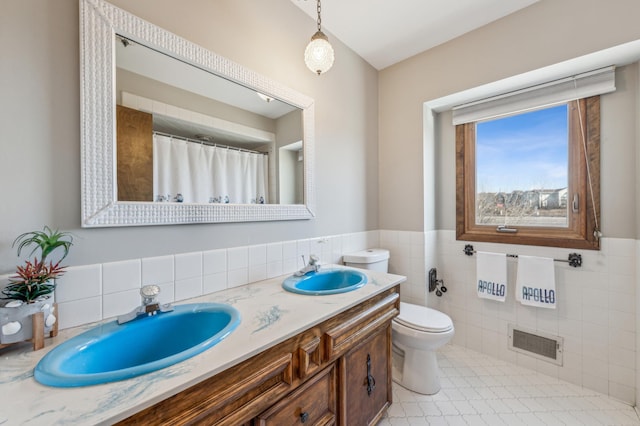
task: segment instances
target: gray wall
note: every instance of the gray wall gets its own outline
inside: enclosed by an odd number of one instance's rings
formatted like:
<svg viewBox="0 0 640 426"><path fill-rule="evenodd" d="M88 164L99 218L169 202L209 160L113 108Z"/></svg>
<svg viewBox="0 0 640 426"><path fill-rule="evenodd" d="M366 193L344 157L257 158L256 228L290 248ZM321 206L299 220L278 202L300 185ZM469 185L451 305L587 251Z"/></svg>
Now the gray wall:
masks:
<svg viewBox="0 0 640 426"><path fill-rule="evenodd" d="M3 198L0 204L0 273L12 272L17 262L11 243L18 234L47 225L76 233L77 239L68 261L71 266L134 258L377 229L377 164L377 71L330 35L336 54L334 69L319 77L308 70L303 62L303 51L315 29L315 22L288 0L255 1L251 0L187 0L178 2L169 0L117 0L114 4L251 69L281 82L315 99L316 125L316 170L317 218L309 221L87 229L80 229L79 17L77 0L26 0L0 2L0 39L3 45L0 66L0 126L2 130L0 180Z"/></svg>
<svg viewBox="0 0 640 426"><path fill-rule="evenodd" d="M436 229L455 229L455 186L452 182L455 164L452 130L436 125L436 131L443 139L436 137L435 164L427 169L423 167L423 106L424 102L594 52L640 38L640 30L636 17L640 15L640 2L629 0L610 2L598 0L543 0L533 5L482 28L381 71L379 75L380 115L379 123L380 229L423 231L430 204L435 202ZM635 235L635 154L637 109L636 105L637 87L633 81L637 71L617 72L619 92L603 101L602 194L603 230L608 237L631 237ZM436 191L435 200L425 199L423 180L430 173L435 173Z"/></svg>

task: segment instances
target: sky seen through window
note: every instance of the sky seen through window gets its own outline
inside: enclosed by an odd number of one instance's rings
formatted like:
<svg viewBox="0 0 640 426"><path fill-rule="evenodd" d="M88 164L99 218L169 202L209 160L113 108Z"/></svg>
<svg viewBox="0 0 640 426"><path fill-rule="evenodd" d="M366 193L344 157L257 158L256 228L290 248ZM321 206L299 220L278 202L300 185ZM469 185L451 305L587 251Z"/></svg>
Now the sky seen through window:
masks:
<svg viewBox="0 0 640 426"><path fill-rule="evenodd" d="M476 130L476 193L489 192L511 192L515 190L556 189L568 187L568 115L567 104L561 105L477 123Z"/></svg>

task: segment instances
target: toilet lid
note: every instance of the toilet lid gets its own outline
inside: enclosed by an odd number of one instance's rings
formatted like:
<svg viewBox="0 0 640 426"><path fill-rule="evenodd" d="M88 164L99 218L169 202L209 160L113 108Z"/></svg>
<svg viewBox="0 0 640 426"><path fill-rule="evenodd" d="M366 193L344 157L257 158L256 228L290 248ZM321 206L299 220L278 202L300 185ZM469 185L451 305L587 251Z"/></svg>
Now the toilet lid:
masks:
<svg viewBox="0 0 640 426"><path fill-rule="evenodd" d="M400 314L394 319L399 323L410 328L428 332L445 332L450 330L453 326L452 320L445 314L436 310L422 306L401 302L400 305Z"/></svg>

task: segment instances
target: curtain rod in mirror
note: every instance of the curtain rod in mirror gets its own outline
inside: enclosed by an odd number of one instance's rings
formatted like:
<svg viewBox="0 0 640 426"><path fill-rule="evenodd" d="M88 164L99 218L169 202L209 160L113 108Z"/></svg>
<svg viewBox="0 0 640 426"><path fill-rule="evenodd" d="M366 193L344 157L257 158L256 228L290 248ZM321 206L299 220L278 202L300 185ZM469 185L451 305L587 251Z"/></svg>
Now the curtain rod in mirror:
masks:
<svg viewBox="0 0 640 426"><path fill-rule="evenodd" d="M268 153L264 152L235 147L216 143L210 140L205 137L201 139L194 139L162 132L158 131L154 131L153 134L156 135L168 137L174 139L182 140L188 142L214 147L226 149L235 150L242 152L252 153L255 154L268 155Z"/></svg>

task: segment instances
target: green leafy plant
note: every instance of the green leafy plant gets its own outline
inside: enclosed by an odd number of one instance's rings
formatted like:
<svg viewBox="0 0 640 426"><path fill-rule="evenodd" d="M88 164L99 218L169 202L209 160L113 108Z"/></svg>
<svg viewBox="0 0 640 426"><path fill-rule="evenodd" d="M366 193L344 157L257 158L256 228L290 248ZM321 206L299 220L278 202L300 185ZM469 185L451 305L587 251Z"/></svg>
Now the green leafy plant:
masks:
<svg viewBox="0 0 640 426"><path fill-rule="evenodd" d="M12 247L17 245L17 251L18 257L22 250L33 245L30 256L40 250L40 259L36 256L31 260L26 260L25 264L16 268L16 274L9 278L10 284L2 290L5 299L19 300L28 303L33 303L39 298L47 295L53 292L56 285L54 280L64 274L66 267L61 266L61 262L68 254L73 242L73 237L70 233L51 230L48 226L44 226L43 231L34 231L21 234L14 241ZM49 261L47 264L47 258L57 249L64 250L57 262Z"/></svg>
<svg viewBox="0 0 640 426"><path fill-rule="evenodd" d="M19 257L21 252L25 247L34 246L29 256L33 255L39 248L41 252L41 259L44 263L47 258L52 252L58 248L62 248L64 251L59 261L63 260L68 254L73 242L73 235L67 232L61 232L57 230L53 231L48 226L44 226L43 231L33 231L21 234L13 241L12 248L18 243L17 252Z"/></svg>

